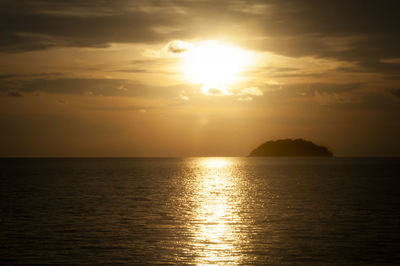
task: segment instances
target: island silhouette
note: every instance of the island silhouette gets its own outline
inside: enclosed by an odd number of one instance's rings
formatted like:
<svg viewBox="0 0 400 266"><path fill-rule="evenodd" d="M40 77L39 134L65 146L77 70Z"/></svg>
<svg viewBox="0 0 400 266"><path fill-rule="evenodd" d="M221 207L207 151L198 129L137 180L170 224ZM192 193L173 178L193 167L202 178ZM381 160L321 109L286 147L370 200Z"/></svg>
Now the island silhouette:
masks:
<svg viewBox="0 0 400 266"><path fill-rule="evenodd" d="M333 153L323 146L319 146L310 141L299 138L297 139L280 139L275 141L271 140L266 142L250 152L249 157L263 157L272 156L276 157L305 156L321 156L328 157L333 156Z"/></svg>

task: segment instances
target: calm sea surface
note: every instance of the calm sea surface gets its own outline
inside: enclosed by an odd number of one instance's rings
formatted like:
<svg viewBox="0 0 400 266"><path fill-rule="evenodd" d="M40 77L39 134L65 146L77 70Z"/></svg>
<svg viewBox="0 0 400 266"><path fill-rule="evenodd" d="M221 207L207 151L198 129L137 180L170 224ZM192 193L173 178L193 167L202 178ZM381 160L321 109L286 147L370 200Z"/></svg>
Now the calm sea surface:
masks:
<svg viewBox="0 0 400 266"><path fill-rule="evenodd" d="M129 159L0 159L0 264L211 264L328 265L400 265L400 158L197 158L175 159Z"/></svg>

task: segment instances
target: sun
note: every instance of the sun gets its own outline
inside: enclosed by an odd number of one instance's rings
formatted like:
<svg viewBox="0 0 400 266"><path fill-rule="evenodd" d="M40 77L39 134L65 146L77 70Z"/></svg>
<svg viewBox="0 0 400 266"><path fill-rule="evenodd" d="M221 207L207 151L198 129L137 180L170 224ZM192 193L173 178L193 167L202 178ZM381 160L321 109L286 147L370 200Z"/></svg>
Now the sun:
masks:
<svg viewBox="0 0 400 266"><path fill-rule="evenodd" d="M249 65L251 57L249 52L247 52L241 49L227 44L223 44L216 41L207 41L194 46L185 53L183 59L183 71L187 80L193 83L202 84L203 86L225 88L229 85L239 81L239 74Z"/></svg>

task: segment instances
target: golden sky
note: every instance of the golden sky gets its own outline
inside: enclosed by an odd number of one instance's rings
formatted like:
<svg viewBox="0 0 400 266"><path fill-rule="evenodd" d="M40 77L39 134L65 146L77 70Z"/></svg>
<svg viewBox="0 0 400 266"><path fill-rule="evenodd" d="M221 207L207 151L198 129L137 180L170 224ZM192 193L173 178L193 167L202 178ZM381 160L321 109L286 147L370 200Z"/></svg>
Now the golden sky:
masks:
<svg viewBox="0 0 400 266"><path fill-rule="evenodd" d="M2 0L0 4L0 123L0 156L246 156L253 148L270 139L301 137L329 147L339 156L400 156L400 48L398 17L399 4L395 1L291 1L198 0L178 1L117 0L113 1L55 1L38 0L14 1Z"/></svg>

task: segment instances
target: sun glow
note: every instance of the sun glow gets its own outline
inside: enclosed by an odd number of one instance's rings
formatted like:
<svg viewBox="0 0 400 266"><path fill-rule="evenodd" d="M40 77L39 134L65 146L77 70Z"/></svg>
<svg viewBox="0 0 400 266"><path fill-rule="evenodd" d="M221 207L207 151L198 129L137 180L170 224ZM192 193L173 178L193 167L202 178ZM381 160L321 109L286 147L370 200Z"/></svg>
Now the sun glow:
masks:
<svg viewBox="0 0 400 266"><path fill-rule="evenodd" d="M249 65L251 58L250 53L230 45L225 44L221 44L215 41L210 41L197 45L195 45L184 54L184 72L186 77L190 82L202 84L206 88L223 88L225 91L227 85L235 83L239 80L239 74Z"/></svg>

